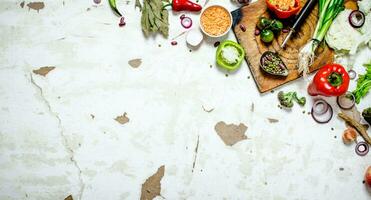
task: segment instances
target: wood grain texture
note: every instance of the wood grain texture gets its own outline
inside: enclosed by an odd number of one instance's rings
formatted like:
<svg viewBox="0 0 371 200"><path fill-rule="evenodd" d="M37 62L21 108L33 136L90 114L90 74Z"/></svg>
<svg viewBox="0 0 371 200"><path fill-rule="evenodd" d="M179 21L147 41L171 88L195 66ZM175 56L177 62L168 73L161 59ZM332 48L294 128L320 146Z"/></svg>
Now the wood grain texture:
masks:
<svg viewBox="0 0 371 200"><path fill-rule="evenodd" d="M311 38L313 34L317 21L318 10L317 6L313 10L301 27L299 31L292 36L290 41L286 45L286 49L281 49L280 45L283 41L287 33L282 33L274 39L274 40L271 44L267 45L260 40L260 36L255 36L254 32L259 18L261 16L271 17L268 11L264 0L258 0L258 1L241 8L242 18L233 28L235 34L239 42L245 50L246 54L246 60L260 92L265 92L284 84L296 79L302 76L297 72L298 54L300 50ZM289 75L286 77L279 77L267 74L260 69L260 57L267 50L277 52L289 69ZM318 69L325 64L332 62L334 55L333 51L324 44L317 49L316 58L313 64L310 68L310 73ZM242 23L246 28L245 32L242 31L240 27ZM300 2L305 5L305 0Z"/></svg>

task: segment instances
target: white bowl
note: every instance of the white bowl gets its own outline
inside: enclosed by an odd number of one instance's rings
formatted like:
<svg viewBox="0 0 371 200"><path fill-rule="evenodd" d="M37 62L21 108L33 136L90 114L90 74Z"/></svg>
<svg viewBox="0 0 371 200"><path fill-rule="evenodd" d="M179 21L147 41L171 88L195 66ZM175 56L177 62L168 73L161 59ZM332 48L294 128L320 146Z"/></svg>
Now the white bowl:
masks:
<svg viewBox="0 0 371 200"><path fill-rule="evenodd" d="M200 23L199 21L200 27L203 33L209 37L214 38L220 38L226 35L231 29L233 21L231 13L224 7L220 5L213 5L209 6L202 11L200 17ZM230 20L230 26L228 28L223 34L219 35L215 36L217 35L212 35L206 32L203 27L202 25L201 18L204 13L207 9L211 8L214 7L219 7L224 9L229 14Z"/></svg>

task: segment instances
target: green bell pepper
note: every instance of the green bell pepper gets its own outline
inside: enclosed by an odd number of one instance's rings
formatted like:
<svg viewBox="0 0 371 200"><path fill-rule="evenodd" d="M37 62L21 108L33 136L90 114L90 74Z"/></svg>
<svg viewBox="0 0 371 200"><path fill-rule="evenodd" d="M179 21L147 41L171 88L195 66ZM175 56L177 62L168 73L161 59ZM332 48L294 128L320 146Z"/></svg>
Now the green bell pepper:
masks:
<svg viewBox="0 0 371 200"><path fill-rule="evenodd" d="M227 70L236 70L241 64L244 58L245 54L244 50L241 45L233 41L227 40L221 43L218 47L216 53L216 61L218 65L219 66Z"/></svg>

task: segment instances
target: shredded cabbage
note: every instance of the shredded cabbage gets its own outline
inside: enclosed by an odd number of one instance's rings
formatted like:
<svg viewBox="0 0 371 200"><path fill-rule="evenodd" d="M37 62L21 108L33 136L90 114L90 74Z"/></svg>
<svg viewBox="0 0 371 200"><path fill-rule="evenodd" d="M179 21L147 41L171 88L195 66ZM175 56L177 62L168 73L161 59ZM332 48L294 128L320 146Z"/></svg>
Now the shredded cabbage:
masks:
<svg viewBox="0 0 371 200"><path fill-rule="evenodd" d="M356 29L351 26L348 18L352 10L346 9L344 11L340 12L336 19L333 22L325 38L326 41L329 46L337 51L344 51L352 55L354 55L357 51L359 46L363 44L370 44L371 38L371 15L369 14L365 16L366 18L365 24L359 29Z"/></svg>

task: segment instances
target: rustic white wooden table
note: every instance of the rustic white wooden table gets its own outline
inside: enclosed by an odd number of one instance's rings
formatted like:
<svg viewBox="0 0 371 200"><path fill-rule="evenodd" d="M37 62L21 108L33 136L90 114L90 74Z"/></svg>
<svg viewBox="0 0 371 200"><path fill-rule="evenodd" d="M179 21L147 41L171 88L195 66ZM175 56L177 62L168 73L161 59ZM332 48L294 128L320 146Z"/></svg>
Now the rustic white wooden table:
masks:
<svg viewBox="0 0 371 200"><path fill-rule="evenodd" d="M140 199L142 185L160 166L164 166L164 174L161 180L161 195L155 199L213 199L308 199L370 199L371 195L362 182L365 169L371 162L371 154L361 158L354 153L354 144L347 146L342 143L341 136L346 125L336 117L329 123L324 125L316 124L308 114L312 102L309 96L307 105L303 108L295 105L291 112L277 108L276 94L280 90L294 90L306 96L306 82L301 79L266 94L259 94L246 63L235 73L227 74L215 67L215 49L212 43L204 42L199 49L190 50L185 43L184 36L177 39L178 45L172 47L170 39L183 31L179 21L180 13L170 15L170 37L166 39L159 35L146 39L140 29L140 12L134 9L134 0L117 2L126 19L126 27L118 27L118 17L111 12L107 0L95 5L92 0L80 1L69 0L59 1L45 0L43 9L29 8L30 1L13 0L2 0L0 7L0 199L63 199L71 194L74 199L92 200ZM215 130L216 124L222 121L228 124L241 125L242 133L245 124L247 131L243 133L249 138L230 146L226 145ZM363 72L361 65L371 57L370 49L363 49L357 58L354 67L357 72ZM227 0L211 0L209 4L220 4L232 10L238 7ZM44 66L56 67L45 76L38 75L32 71ZM135 69L127 63L133 59L142 59L142 64ZM369 94L359 106L360 110L370 105L371 99ZM194 21L194 28L198 25L198 15L188 14ZM268 118L279 119L276 123L270 122ZM227 38L236 40L231 32ZM333 104L336 113L338 108Z"/></svg>

